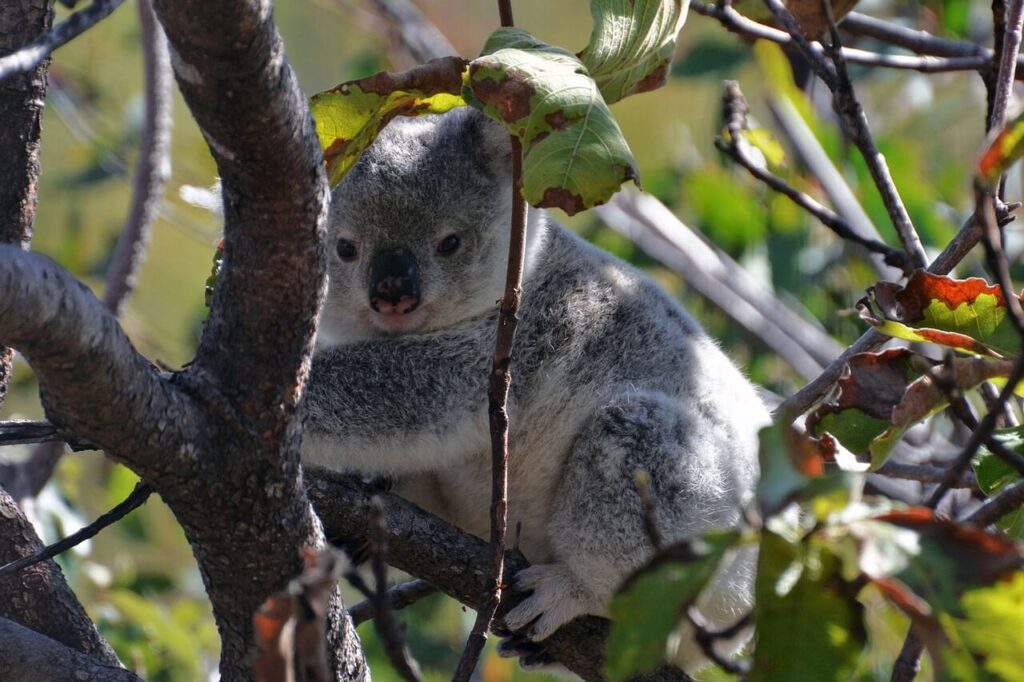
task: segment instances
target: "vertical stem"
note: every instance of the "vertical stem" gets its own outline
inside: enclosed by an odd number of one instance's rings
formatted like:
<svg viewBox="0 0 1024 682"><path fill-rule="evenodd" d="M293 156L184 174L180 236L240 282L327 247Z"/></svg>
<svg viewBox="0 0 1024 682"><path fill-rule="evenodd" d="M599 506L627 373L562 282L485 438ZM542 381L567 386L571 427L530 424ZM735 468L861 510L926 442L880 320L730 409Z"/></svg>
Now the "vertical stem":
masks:
<svg viewBox="0 0 1024 682"><path fill-rule="evenodd" d="M501 301L493 366L488 388L488 410L490 427L492 460L492 489L490 546L492 557L491 596L486 605L480 609L453 678L453 682L465 682L470 678L480 657L491 622L501 600L504 569L504 557L507 522L508 445L509 423L507 404L512 379L511 368L511 351L517 324L522 292L522 277L524 266L527 217L526 203L522 193L522 148L518 138L511 135L512 159L512 203L509 250L504 294ZM502 27L511 27L513 22L510 0L498 0Z"/></svg>

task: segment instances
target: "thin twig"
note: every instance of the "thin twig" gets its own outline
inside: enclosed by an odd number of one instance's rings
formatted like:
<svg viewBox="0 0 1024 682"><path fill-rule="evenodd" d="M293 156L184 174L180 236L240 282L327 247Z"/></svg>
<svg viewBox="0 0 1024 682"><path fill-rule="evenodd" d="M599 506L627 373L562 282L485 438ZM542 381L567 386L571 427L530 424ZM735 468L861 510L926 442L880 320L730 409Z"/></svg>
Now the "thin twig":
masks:
<svg viewBox="0 0 1024 682"><path fill-rule="evenodd" d="M715 649L715 642L734 638L751 625L752 613L748 612L731 625L719 631L708 630L708 625L702 614L695 608L689 608L686 615L694 628L694 638L707 658L727 672L739 675L744 675L749 672L749 664L741 661L724 657Z"/></svg>
<svg viewBox="0 0 1024 682"><path fill-rule="evenodd" d="M527 223L527 208L522 193L522 148L518 138L511 135L512 187L512 205L509 250L504 294L501 300L493 367L488 388L488 403L492 456L492 482L490 550L492 557L492 589L490 601L477 613L477 617L453 677L453 682L467 682L475 669L484 645L491 623L501 601L504 572L504 556L507 525L508 451L509 422L507 404L512 379L511 370L511 350L517 324L522 291L521 285L525 259L525 243ZM511 0L497 0L502 27L513 27Z"/></svg>
<svg viewBox="0 0 1024 682"><path fill-rule="evenodd" d="M1001 128L1005 123L1009 102L1016 73L1024 25L1024 3L1020 0L1011 0L1007 14L1007 20L1003 35L999 65L998 76L995 85L994 103L990 121L990 128L997 129Z"/></svg>
<svg viewBox="0 0 1024 682"><path fill-rule="evenodd" d="M951 57L882 54L859 49L844 47L842 53L847 62L865 66L909 70L927 73L936 73L960 71L978 71L987 67L991 61L991 56L986 55ZM690 8L697 13L716 20L727 30L750 38L766 40L782 45L794 43L792 37L786 32L748 19L731 7L722 3L709 3L693 0L690 4ZM822 46L815 42L809 44L810 51L820 54L824 53Z"/></svg>
<svg viewBox="0 0 1024 682"><path fill-rule="evenodd" d="M833 95L833 108L843 121L851 140L861 153L912 266L916 268L924 268L928 262L924 249L894 182L884 157L879 150L872 134L868 119L855 93L848 74L838 31L832 17L828 0L824 0L823 7L828 17L831 42L826 48L826 53L834 65L836 77L834 85L830 85ZM771 5L780 5L779 0L765 0ZM807 59L812 58L809 52L804 52ZM782 13L789 15L788 11L783 8Z"/></svg>
<svg viewBox="0 0 1024 682"><path fill-rule="evenodd" d="M1007 514L1020 508L1024 503L1024 481L1019 481L1002 489L995 495L983 501L980 506L960 521L982 526L991 525Z"/></svg>
<svg viewBox="0 0 1024 682"><path fill-rule="evenodd" d="M900 652L893 666L890 682L911 682L916 676L920 669L920 657L924 649L924 643L911 628L908 633Z"/></svg>
<svg viewBox="0 0 1024 682"><path fill-rule="evenodd" d="M643 514L642 518L645 533L650 541L655 551L659 550L663 545L663 540L656 521L656 510L654 500L650 489L651 483L649 474L645 471L641 470L634 473L634 483L642 504Z"/></svg>
<svg viewBox="0 0 1024 682"><path fill-rule="evenodd" d="M774 175L751 157L747 151L750 145L743 140L743 132L747 127L747 116L749 108L736 81L726 81L724 85L723 102L728 138L716 137L715 146L748 171L752 176L766 184L773 190L789 198L794 204L808 212L842 239L855 243L868 251L882 256L886 264L906 270L908 266L906 254L878 240L863 236L854 230L852 226L836 213Z"/></svg>
<svg viewBox="0 0 1024 682"><path fill-rule="evenodd" d="M909 480L925 483L938 483L944 478L947 468L929 465L900 463L890 459L872 474L894 479ZM972 472L965 471L953 487L978 490L978 484L976 476Z"/></svg>
<svg viewBox="0 0 1024 682"><path fill-rule="evenodd" d="M841 27L843 31L857 36L871 38L890 45L901 47L919 54L946 57L983 57L991 61L994 56L993 50L975 44L938 37L926 31L908 28L894 23L856 12L851 12L844 17Z"/></svg>
<svg viewBox="0 0 1024 682"><path fill-rule="evenodd" d="M105 528L113 524L144 503L155 490L146 482L139 482L128 496L120 503L100 516L92 523L61 540L47 546L32 555L26 556L0 567L0 577L15 573L27 567L49 559L70 549L93 537Z"/></svg>
<svg viewBox="0 0 1024 682"><path fill-rule="evenodd" d="M65 442L74 450L96 449L91 443L74 437L70 434L62 431L48 421L11 420L13 421L0 421L0 447L14 445L56 442Z"/></svg>
<svg viewBox="0 0 1024 682"><path fill-rule="evenodd" d="M51 53L88 29L110 14L121 4L124 0L95 0L89 7L74 14L45 34L16 51L0 59L0 82L14 74L27 72L35 68Z"/></svg>
<svg viewBox="0 0 1024 682"><path fill-rule="evenodd" d="M153 14L150 0L140 0L138 6L144 62L145 88L145 120L141 136L139 155L134 174L131 207L106 273L103 303L117 316L124 301L134 287L139 267L144 256L150 233L158 212L168 168L167 157L170 141L171 117L171 68L166 39Z"/></svg>
<svg viewBox="0 0 1024 682"><path fill-rule="evenodd" d="M370 538L371 563L375 584L372 600L374 615L374 627L384 646L385 652L396 671L408 682L420 682L421 678L419 666L413 657L405 641L401 625L395 617L387 591L387 565L385 560L387 549L387 530L384 517L383 502L376 495L371 501Z"/></svg>
<svg viewBox="0 0 1024 682"><path fill-rule="evenodd" d="M392 610L400 610L438 592L438 590L427 582L421 579L415 579L396 585L388 589L385 596ZM373 618L376 606L373 599L366 599L348 609L349 615L353 622L357 626Z"/></svg>

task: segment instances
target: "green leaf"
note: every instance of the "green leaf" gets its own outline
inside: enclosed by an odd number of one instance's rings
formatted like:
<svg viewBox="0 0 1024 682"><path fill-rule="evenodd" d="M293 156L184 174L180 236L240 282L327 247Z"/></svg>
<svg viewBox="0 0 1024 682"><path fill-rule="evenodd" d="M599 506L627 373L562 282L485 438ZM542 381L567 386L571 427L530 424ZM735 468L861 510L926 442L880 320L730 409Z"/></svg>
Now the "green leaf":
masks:
<svg viewBox="0 0 1024 682"><path fill-rule="evenodd" d="M982 445L972 463L981 490L988 496L992 496L1008 485L1021 480L1020 474L1009 464ZM1024 540L1024 510L1016 509L1000 519L997 525L1013 537ZM1007 447L1019 454L1024 454L1024 427L997 430L993 435Z"/></svg>
<svg viewBox="0 0 1024 682"><path fill-rule="evenodd" d="M980 669L968 670L961 674L947 660L948 678L998 680L1024 680L1024 660L1020 655L1020 636L1024 629L1024 573L1017 572L1010 578L987 587L975 588L964 593L961 602L964 618L952 618L947 621L947 629L953 631L962 645L973 654L972 659ZM967 657L957 657L958 662Z"/></svg>
<svg viewBox="0 0 1024 682"><path fill-rule="evenodd" d="M678 36L684 24L689 0L590 0L594 25L588 45L579 53L579 57L595 81L605 101L610 104L633 94L654 90L665 84Z"/></svg>
<svg viewBox="0 0 1024 682"><path fill-rule="evenodd" d="M742 136L754 147L760 151L764 156L766 161L770 167L778 167L782 166L785 160L785 152L783 147L769 130L762 128L755 128L742 131Z"/></svg>
<svg viewBox="0 0 1024 682"><path fill-rule="evenodd" d="M484 54L471 62L463 96L468 103L502 124L522 141L524 154L523 195L529 203L538 207L558 207L570 215L606 202L626 180L637 181L638 175L635 161L618 126L586 68L578 58L565 50L547 45L520 29L503 28L492 34L484 48Z"/></svg>
<svg viewBox="0 0 1024 682"><path fill-rule="evenodd" d="M980 278L972 278L961 280L917 270L912 275L905 286L882 281L869 290L869 294L856 305L861 318L884 333L895 337L913 341L934 343L974 354L994 356L1012 356L1019 353L1021 346L1020 339L1008 317L1001 290Z"/></svg>
<svg viewBox="0 0 1024 682"><path fill-rule="evenodd" d="M629 578L622 591L613 598L609 607L612 623L606 647L605 673L611 682L626 680L656 667L666 659L667 640L714 572L726 551L735 545L739 537L737 532L711 532L702 539L669 547L659 553L651 563Z"/></svg>
<svg viewBox="0 0 1024 682"><path fill-rule="evenodd" d="M755 589L755 615L757 639L750 679L754 682L786 680L812 680L819 682L850 679L866 641L861 606L856 599L856 588L841 578L841 563L830 547L815 535L802 542L792 542L768 530L763 530Z"/></svg>
<svg viewBox="0 0 1024 682"><path fill-rule="evenodd" d="M331 186L335 187L389 121L397 115L413 116L444 112L465 104L460 94L467 61L457 57L447 57L435 60L398 74L383 72L369 77L343 83L332 89L315 95L310 101L311 112L316 122L317 133L323 149Z"/></svg>

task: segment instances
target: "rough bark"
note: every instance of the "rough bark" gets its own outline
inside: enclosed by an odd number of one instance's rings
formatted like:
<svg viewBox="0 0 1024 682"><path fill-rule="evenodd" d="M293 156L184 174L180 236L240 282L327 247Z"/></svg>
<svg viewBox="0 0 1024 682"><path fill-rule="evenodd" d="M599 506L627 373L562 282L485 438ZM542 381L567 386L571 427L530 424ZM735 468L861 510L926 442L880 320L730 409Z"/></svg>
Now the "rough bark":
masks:
<svg viewBox="0 0 1024 682"><path fill-rule="evenodd" d="M105 664L96 658L85 655L37 632L21 626L12 621L0 618L0 640L5 645L0 648L0 677L6 680L30 680L34 682L65 682L72 679L78 682L142 682L140 678L132 672L120 667Z"/></svg>
<svg viewBox="0 0 1024 682"><path fill-rule="evenodd" d="M0 243L13 244L27 247L30 240L35 212L39 164L39 145L42 112L46 93L48 60L29 73L15 76L0 83L0 159L5 160L0 166ZM0 55L15 51L52 26L54 0L11 0L0 5ZM5 400L13 359L13 350L0 345L0 407Z"/></svg>
<svg viewBox="0 0 1024 682"><path fill-rule="evenodd" d="M469 607L479 610L492 596L491 548L485 540L460 530L396 495L377 491L352 478L321 469L307 472L309 494L328 536L362 541L367 535L372 500L375 495L382 499L388 538L388 563L429 583ZM602 680L604 642L610 625L606 619L588 616L571 621L544 642L545 649L560 663L585 680ZM511 576L530 565L518 550L508 550L505 555L506 575ZM665 666L641 679L648 680L688 680L680 670ZM496 618L496 623L522 599L519 595L509 594L502 599Z"/></svg>
<svg viewBox="0 0 1024 682"><path fill-rule="evenodd" d="M13 575L0 578L0 624L11 621L36 631L65 646L88 655L100 663L110 666L120 666L119 660L109 645L100 635L65 580L62 572L54 561L44 561ZM41 541L12 498L0 488L0 534L3 538L0 548L0 565L37 552L42 546ZM34 676L17 676L9 658L0 655L0 679L41 679ZM0 651L6 651L10 646L0 628Z"/></svg>

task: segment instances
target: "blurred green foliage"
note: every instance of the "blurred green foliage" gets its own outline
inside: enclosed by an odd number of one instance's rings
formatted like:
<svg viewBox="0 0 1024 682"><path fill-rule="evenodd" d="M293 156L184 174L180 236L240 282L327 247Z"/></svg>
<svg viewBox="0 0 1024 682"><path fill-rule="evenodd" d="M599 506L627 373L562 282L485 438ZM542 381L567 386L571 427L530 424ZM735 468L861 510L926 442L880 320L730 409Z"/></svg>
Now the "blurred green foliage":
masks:
<svg viewBox="0 0 1024 682"><path fill-rule="evenodd" d="M790 96L886 241L895 243L894 233L861 158L839 135L821 93L800 94L790 80L786 59L759 60L749 46L706 18L690 15L667 88L616 104L613 110L638 161L645 188L670 204L681 218L740 261L768 287L801 307L844 344L864 331L859 321L845 314L876 275L821 225L722 159L711 142L720 131L720 80L738 79L752 107L752 120L778 137L766 96ZM43 131L42 178L33 247L49 255L97 290L127 210L143 107L136 18L130 4L54 56ZM216 669L218 641L200 579L186 541L167 508L155 498L77 553L65 554L61 560L77 592L124 659L148 679L183 681L209 678ZM984 136L984 92L976 75L854 70L855 84L911 215L930 251L941 249L970 210L969 177ZM203 286L220 232L217 217L180 199L181 187L211 185L217 172L201 135L176 95L170 182L141 276L122 318L126 330L140 351L175 368L191 359L203 316ZM274 14L303 88L310 94L381 69L388 64L385 48L340 0L307 0L277 4ZM759 383L785 394L799 383L791 370L631 243L584 213L567 222L594 242L643 268L678 297ZM52 533L73 531L74 515L88 521L128 494L135 476L93 452L66 456L38 511L42 526ZM449 679L472 619L457 603L438 595L401 612L411 645L429 680ZM877 0L863 9L882 16L900 15L952 37L986 34L987 1L929 0L923 3ZM586 0L516 0L516 22L549 43L571 47L585 44L591 26ZM425 0L420 4L466 56L475 55L498 20L492 4L462 0ZM858 679L885 679L907 621L862 593L872 638L871 662ZM20 361L1 418L41 416L31 371ZM490 648L479 673L486 682L523 679L514 662L498 659ZM396 680L369 625L360 628L376 680ZM824 200L818 183L790 155L778 172L800 189ZM1003 607L981 592L968 609L994 619ZM814 590L835 570L830 559L798 589ZM1002 642L992 642L991 666L1015 666ZM1009 199L1020 197L1020 177L1011 175ZM961 271L972 275L979 267L972 257ZM1006 587L1019 601L1020 585Z"/></svg>

